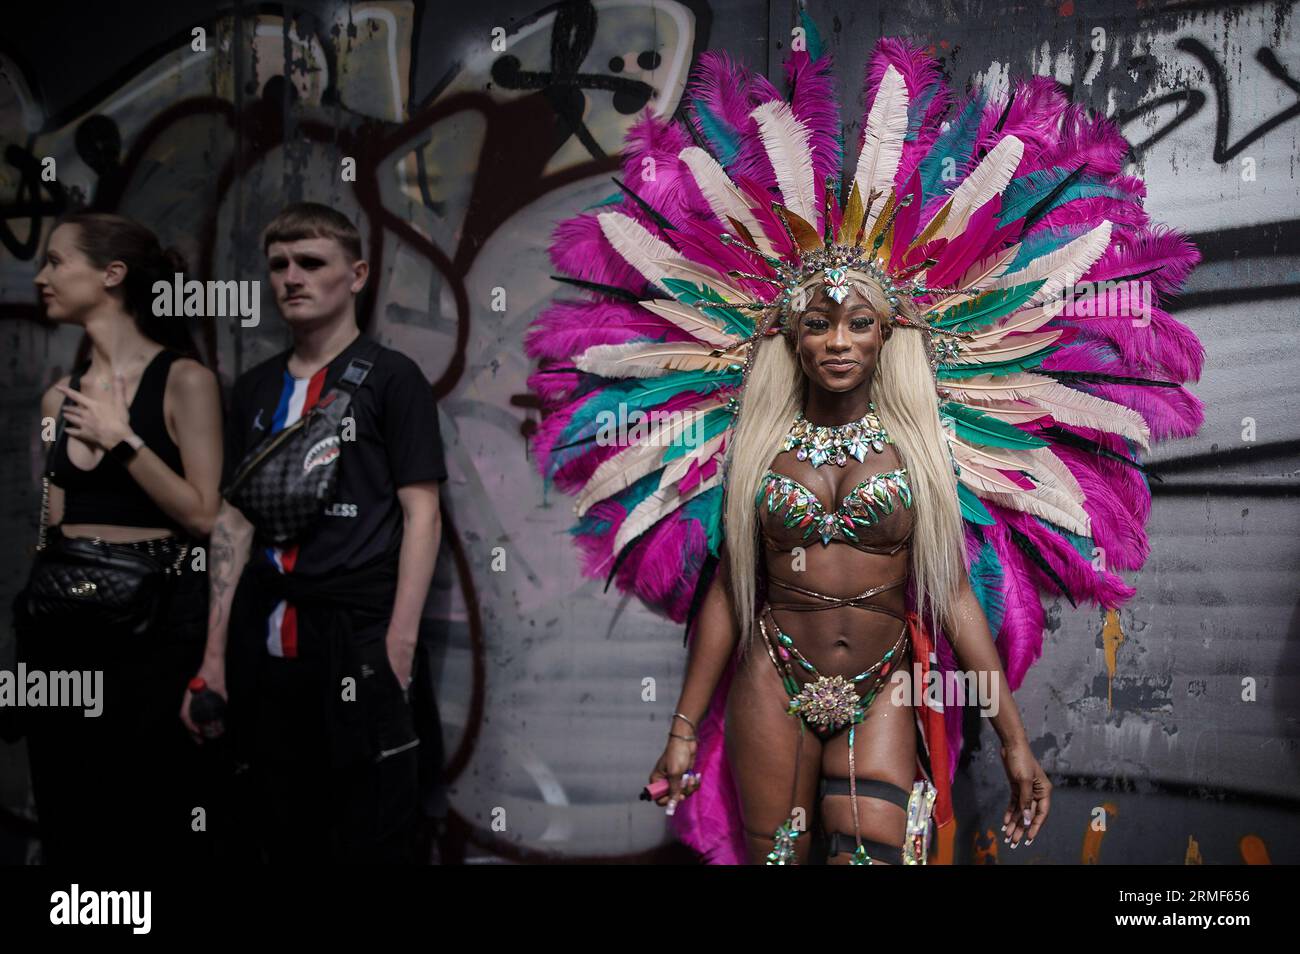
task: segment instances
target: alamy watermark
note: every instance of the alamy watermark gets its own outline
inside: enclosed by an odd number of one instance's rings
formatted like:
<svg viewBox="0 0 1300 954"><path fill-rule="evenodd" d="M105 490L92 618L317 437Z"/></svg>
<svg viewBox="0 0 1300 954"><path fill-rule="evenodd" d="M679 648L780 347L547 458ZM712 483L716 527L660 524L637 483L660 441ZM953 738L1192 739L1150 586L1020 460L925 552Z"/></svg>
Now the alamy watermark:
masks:
<svg viewBox="0 0 1300 954"><path fill-rule="evenodd" d="M629 446L633 444L649 444L655 446L678 446L692 448L701 446L705 442L704 415L697 413L688 414L680 410L668 411L654 410L648 413L639 409L628 409L626 404L620 403L615 410L602 410L596 416L597 432L595 438L596 446Z"/></svg>
<svg viewBox="0 0 1300 954"><path fill-rule="evenodd" d="M25 663L19 663L16 671L0 670L0 708L49 707L84 708L83 717L96 718L103 712L103 672L99 670L46 672L42 670L29 670Z"/></svg>
<svg viewBox="0 0 1300 954"><path fill-rule="evenodd" d="M185 281L182 273L176 272L172 282L161 280L154 283L152 290L154 297L152 309L155 317L241 317L241 327L256 327L260 321L261 288L258 280L238 281Z"/></svg>
<svg viewBox="0 0 1300 954"><path fill-rule="evenodd" d="M72 883L68 891L56 891L51 894L50 924L57 926L92 926L115 925L131 926L133 934L148 934L151 930L151 910L152 892L148 890L99 891L82 889L78 883Z"/></svg>
<svg viewBox="0 0 1300 954"><path fill-rule="evenodd" d="M942 671L934 667L923 673L921 662L913 662L911 676L903 669L897 669L890 678L891 688L891 704L912 707L923 704L940 712L952 706L978 706L982 717L993 718L998 715L1001 680L997 671L981 670L956 670Z"/></svg>

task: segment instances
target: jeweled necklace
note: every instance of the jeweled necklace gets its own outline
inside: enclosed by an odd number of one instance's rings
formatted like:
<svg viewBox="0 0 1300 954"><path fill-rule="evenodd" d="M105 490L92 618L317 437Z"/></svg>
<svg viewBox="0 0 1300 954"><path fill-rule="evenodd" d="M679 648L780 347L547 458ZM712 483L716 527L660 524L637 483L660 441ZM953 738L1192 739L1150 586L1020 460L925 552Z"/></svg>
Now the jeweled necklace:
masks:
<svg viewBox="0 0 1300 954"><path fill-rule="evenodd" d="M814 425L800 412L785 439L784 450L795 450L797 459L808 462L814 469L827 462L844 467L851 457L862 463L870 450L882 454L885 444L894 443L877 415L874 403L869 403L868 412L859 420L840 425L828 426Z"/></svg>

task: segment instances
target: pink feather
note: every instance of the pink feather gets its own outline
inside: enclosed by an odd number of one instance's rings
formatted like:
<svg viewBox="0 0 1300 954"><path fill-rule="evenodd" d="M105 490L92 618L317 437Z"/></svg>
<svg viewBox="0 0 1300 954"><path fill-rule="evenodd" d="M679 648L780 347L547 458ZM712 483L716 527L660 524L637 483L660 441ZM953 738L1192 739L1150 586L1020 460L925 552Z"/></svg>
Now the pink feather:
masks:
<svg viewBox="0 0 1300 954"><path fill-rule="evenodd" d="M1005 610L1001 629L997 636L997 645L1012 692L1018 689L1028 669L1042 653L1044 613L1037 586L1029 573L1028 560L1010 538L1007 527L1013 513L995 504L986 502L986 506L998 523L982 528L997 554L1003 573L1002 592Z"/></svg>
<svg viewBox="0 0 1300 954"><path fill-rule="evenodd" d="M558 270L572 277L617 287L640 295L646 285L646 279L616 252L604 236L595 213L584 213L559 223L553 232L549 251L552 262Z"/></svg>
<svg viewBox="0 0 1300 954"><path fill-rule="evenodd" d="M1147 423L1154 441L1190 436L1200 428L1204 418L1204 407L1201 401L1183 387L1173 388L1139 385L1080 383L1069 384L1077 389L1131 408L1139 413ZM1074 345L1058 350L1045 359L1042 366L1045 370L1098 372L1126 376L1141 376L1164 380L1159 374L1150 374L1145 367L1123 359L1109 343L1086 339Z"/></svg>
<svg viewBox="0 0 1300 954"><path fill-rule="evenodd" d="M1040 76L1027 80L1017 80L1013 86L1015 97L1008 111L1005 100L993 101L988 104L982 117L977 142L982 148L991 149L1003 136L1014 135L1023 142L1024 148L1021 161L1016 171L1017 176L1042 167L1036 158L1055 141L1058 123L1069 102L1060 86L1052 77ZM999 132L994 133L1005 110L1007 115Z"/></svg>
<svg viewBox="0 0 1300 954"><path fill-rule="evenodd" d="M841 173L842 156L839 141L840 119L834 81L831 71L832 59L828 53L813 63L805 50L790 53L785 62L785 76L788 88L792 91L790 102L792 112L811 132L810 144L816 181L821 185L828 174L838 180ZM818 210L824 206L819 201Z"/></svg>
<svg viewBox="0 0 1300 954"><path fill-rule="evenodd" d="M1191 271L1201 259L1200 252L1192 242L1175 229L1162 225L1157 225L1135 232L1116 230L1112 232L1112 241L1103 254L1084 276L1091 281L1113 279L1158 269L1143 279L1152 282L1159 294L1174 293L1181 289Z"/></svg>
<svg viewBox="0 0 1300 954"><path fill-rule="evenodd" d="M662 338L666 341L693 341L688 333L634 303L603 300L556 300L538 316L530 327L525 340L526 354L536 360L549 359L564 362L596 345L625 343L638 338L656 339Z"/></svg>
<svg viewBox="0 0 1300 954"><path fill-rule="evenodd" d="M692 174L678 158L680 151L693 143L687 131L680 123L661 121L647 109L641 118L629 130L623 159L623 181L627 186L667 219L679 226L694 221L708 221L713 219L711 210L696 186ZM636 204L625 197L623 204L628 207Z"/></svg>

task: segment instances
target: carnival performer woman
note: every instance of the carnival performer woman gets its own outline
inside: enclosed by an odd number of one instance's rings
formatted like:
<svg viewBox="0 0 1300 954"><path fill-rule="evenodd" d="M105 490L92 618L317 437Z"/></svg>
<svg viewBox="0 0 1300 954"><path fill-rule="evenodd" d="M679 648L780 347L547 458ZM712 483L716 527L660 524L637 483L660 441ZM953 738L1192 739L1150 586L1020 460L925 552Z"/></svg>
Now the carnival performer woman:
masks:
<svg viewBox="0 0 1300 954"><path fill-rule="evenodd" d="M577 536L587 566L674 620L686 620L693 645L665 747L650 776L682 839L711 862L807 863L818 830L830 864L927 864L932 831L952 824L950 787L958 755L963 704L978 702L998 736L1010 791L1001 822L1006 844L1028 844L1043 830L1052 794L1011 695L1043 648L1043 593L1115 608L1135 593L1113 571L1142 566L1150 498L1138 453L1155 439L1195 433L1203 408L1179 383L1199 376L1204 351L1193 334L1157 307L1139 323L1124 300L1092 300L1088 311L1065 310L1075 283L1148 279L1154 292L1176 291L1199 256L1178 233L1149 226L1141 180L1120 174L1127 145L1111 124L1071 105L1050 77L1015 82L1004 97L975 90L954 111L937 63L907 41L880 39L866 68L864 121L855 164L841 170L843 136L828 66L812 23L804 18L807 46L786 58L787 99L768 80L707 52L686 91L685 123L646 117L629 132L620 196L559 225L550 253L562 276L590 297L556 303L536 320L527 347L541 367L530 381L548 409L534 444L543 474L577 498ZM654 435L601 442L602 427L613 412L648 412L664 422ZM956 674L989 697L952 699Z"/></svg>
<svg viewBox="0 0 1300 954"><path fill-rule="evenodd" d="M1011 844L1034 839L1049 814L1051 784L1032 752L982 611L965 573L956 483L941 430L924 342L916 331L894 333L896 313L882 291L865 278L838 301L822 284L788 333L759 347L745 391L727 480L726 535L722 563L705 598L671 735L650 779L667 778L673 789L659 801L672 807L700 784L689 772L697 752L694 732L738 643L742 652L727 701L726 750L739 790L750 861L806 861L810 845L793 811L800 806L808 823L817 814L831 839L829 863L895 863L905 853L909 803L924 747L912 709L920 695L911 684L900 694L888 690L901 676L911 679L913 655L905 596L915 566L915 589L938 604L961 670L987 674L974 684L997 685L995 727L1012 794L1002 823ZM804 725L791 725L784 703L798 698ZM736 607L753 607L764 576L768 597L757 615ZM911 805L914 822L930 812Z"/></svg>

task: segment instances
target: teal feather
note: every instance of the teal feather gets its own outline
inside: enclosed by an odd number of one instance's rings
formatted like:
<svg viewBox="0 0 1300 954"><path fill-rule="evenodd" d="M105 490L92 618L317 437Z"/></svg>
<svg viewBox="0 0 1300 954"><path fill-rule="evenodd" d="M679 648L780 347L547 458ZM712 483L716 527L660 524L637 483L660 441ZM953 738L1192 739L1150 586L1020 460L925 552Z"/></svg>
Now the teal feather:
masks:
<svg viewBox="0 0 1300 954"><path fill-rule="evenodd" d="M815 22L805 9L800 9L800 19L806 35L806 49L811 60L815 61L821 58L824 49L823 42Z"/></svg>
<svg viewBox="0 0 1300 954"><path fill-rule="evenodd" d="M971 331L985 326L1019 309L1044 284L1046 278L1035 281L988 292L968 301L946 309L939 320L934 322L936 327L957 331Z"/></svg>
<svg viewBox="0 0 1300 954"><path fill-rule="evenodd" d="M718 555L722 537L722 521L723 487L716 486L689 501L683 508L683 512L686 517L698 520L706 532L709 552L714 555Z"/></svg>
<svg viewBox="0 0 1300 954"><path fill-rule="evenodd" d="M914 141L918 138L922 123L927 113L930 103L940 90L940 84L936 82L932 84L909 104L908 113L908 127L903 141Z"/></svg>
<svg viewBox="0 0 1300 954"><path fill-rule="evenodd" d="M994 525L996 521L976 495L964 484L958 482L958 495L963 519L975 524L989 526Z"/></svg>
<svg viewBox="0 0 1300 954"><path fill-rule="evenodd" d="M657 490L662 472L661 468L638 480L609 498L608 502L616 503L628 513ZM611 531L612 525L610 521L593 515L589 510L569 532L575 536L601 536Z"/></svg>
<svg viewBox="0 0 1300 954"><path fill-rule="evenodd" d="M629 379L610 384L577 409L557 443L557 447L594 437L599 429L598 415L606 411L618 416L621 404L625 416L635 410L649 411L671 398L689 390L706 395L721 387L739 385L740 372L691 371L674 373L652 378ZM556 456L563 456L562 450Z"/></svg>
<svg viewBox="0 0 1300 954"><path fill-rule="evenodd" d="M754 330L754 322L743 316L737 309L726 307L726 300L713 289L681 279L665 278L661 283L678 301L699 309L708 316L724 322L724 331L747 338Z"/></svg>
<svg viewBox="0 0 1300 954"><path fill-rule="evenodd" d="M663 458L665 464L684 455L707 443L734 423L734 415L725 408L719 408L704 415L701 427L701 440L698 444L692 440L694 436L694 428L687 427L678 440L668 449Z"/></svg>
<svg viewBox="0 0 1300 954"><path fill-rule="evenodd" d="M1039 366L1044 360L1059 348L1056 344L1019 359L1004 362L976 364L939 364L937 368L937 376L940 380L945 379L955 380L968 378L984 374L1003 375L1030 370Z"/></svg>
<svg viewBox="0 0 1300 954"><path fill-rule="evenodd" d="M692 107L700 131L713 147L713 152L721 166L728 167L735 161L740 145L737 131L723 120L716 116L704 101L695 98L692 102Z"/></svg>
<svg viewBox="0 0 1300 954"><path fill-rule="evenodd" d="M996 633L1000 630L1005 611L1004 597L1002 592L1003 570L995 549L989 542L983 541L978 556L971 564L969 574L971 588L980 604L988 621L991 633Z"/></svg>
<svg viewBox="0 0 1300 954"><path fill-rule="evenodd" d="M941 413L946 414L954 420L957 435L970 443L987 446L1015 449L1029 449L1046 446L1048 442L991 415L955 402L944 402L940 407Z"/></svg>
<svg viewBox="0 0 1300 954"><path fill-rule="evenodd" d="M588 211L592 209L614 204L622 201L624 197L622 191L616 191L609 196L588 206L584 207L583 211Z"/></svg>
<svg viewBox="0 0 1300 954"><path fill-rule="evenodd" d="M954 188L959 182L946 183L943 177L946 158L953 157L959 162L956 173L961 174L966 171L961 168L960 163L973 152L987 98L986 94L981 90L976 93L959 116L945 132L941 133L919 167L923 197L928 199L946 192L949 186Z"/></svg>
<svg viewBox="0 0 1300 954"><path fill-rule="evenodd" d="M998 226L1002 227L1026 215L1047 195L1072 173L1070 169L1057 166L1050 169L1035 170L1010 182L1004 192ZM1079 198L1108 197L1136 202L1140 198L1132 193L1089 177L1085 177L1062 191L1040 215L1045 215L1057 207Z"/></svg>
<svg viewBox="0 0 1300 954"><path fill-rule="evenodd" d="M1016 256L1007 268L1005 273L1010 274L1028 266L1033 260L1057 250L1092 229L1087 223L1056 228L1040 229L1021 239L1020 247Z"/></svg>

